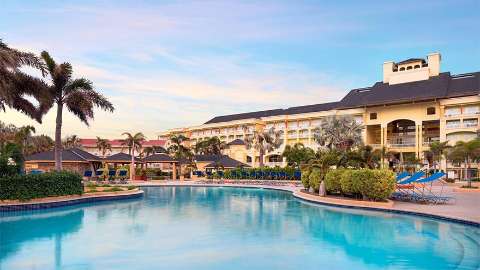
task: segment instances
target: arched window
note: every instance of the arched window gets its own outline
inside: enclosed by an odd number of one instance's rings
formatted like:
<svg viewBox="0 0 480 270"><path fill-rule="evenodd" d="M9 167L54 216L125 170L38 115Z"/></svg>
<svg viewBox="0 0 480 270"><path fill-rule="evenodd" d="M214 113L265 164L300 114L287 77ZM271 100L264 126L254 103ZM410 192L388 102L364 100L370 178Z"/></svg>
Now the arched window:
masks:
<svg viewBox="0 0 480 270"><path fill-rule="evenodd" d="M405 70L405 67L402 67L398 70L403 71Z"/></svg>
<svg viewBox="0 0 480 270"><path fill-rule="evenodd" d="M246 158L246 162L249 163L253 162L252 161L252 157L251 156L247 156Z"/></svg>
<svg viewBox="0 0 480 270"><path fill-rule="evenodd" d="M412 66L408 66L407 69L407 70L411 70L412 68Z"/></svg>
<svg viewBox="0 0 480 270"><path fill-rule="evenodd" d="M416 65L415 64L414 69L416 69L420 68L420 65Z"/></svg>

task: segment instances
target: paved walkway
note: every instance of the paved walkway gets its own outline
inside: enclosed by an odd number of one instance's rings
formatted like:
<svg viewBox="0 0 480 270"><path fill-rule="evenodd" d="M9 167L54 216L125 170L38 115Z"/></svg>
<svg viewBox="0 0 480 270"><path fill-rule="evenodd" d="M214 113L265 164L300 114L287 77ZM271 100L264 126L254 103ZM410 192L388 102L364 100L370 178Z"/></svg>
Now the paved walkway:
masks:
<svg viewBox="0 0 480 270"><path fill-rule="evenodd" d="M187 186L225 186L248 187L270 188L288 191L292 192L297 197L311 201L317 201L321 203L347 205L368 208L390 209L394 210L412 212L445 217L455 219L468 221L480 224L480 192L456 192L453 187L445 187L444 192L456 199L453 203L441 205L423 204L408 202L403 202L395 201L392 203L376 203L360 202L353 200L341 200L341 204L334 199L315 196L301 193L301 187L287 186L252 185L226 184L205 184L192 181L150 181L146 182L140 181L135 181L134 184L140 186L170 186L174 185Z"/></svg>

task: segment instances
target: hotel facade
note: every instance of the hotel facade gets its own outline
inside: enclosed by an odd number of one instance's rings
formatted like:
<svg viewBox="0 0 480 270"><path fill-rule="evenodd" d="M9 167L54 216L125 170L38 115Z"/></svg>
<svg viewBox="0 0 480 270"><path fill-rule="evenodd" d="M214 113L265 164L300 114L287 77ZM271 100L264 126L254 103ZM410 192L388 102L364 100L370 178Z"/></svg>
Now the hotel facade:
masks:
<svg viewBox="0 0 480 270"><path fill-rule="evenodd" d="M224 154L255 167L259 165L259 155L252 149L247 149L242 140L256 130L275 128L283 133L284 143L280 148L266 154L263 162L268 166L282 166L286 164L281 155L286 145L303 144L314 149L319 147L314 138L314 131L325 117L334 115L341 116L349 115L364 126L363 135L364 143L376 149L384 148L401 156L414 155L420 159L425 158L425 152L429 150L430 143L437 141L447 141L452 145L459 140L468 141L478 136L480 112L480 72L453 75L448 72L440 72L441 58L440 53L431 53L426 59L412 58L396 63L391 61L383 63L383 80L369 87L353 89L340 101L327 103L220 116L215 117L201 125L168 130L159 134L159 139L168 140L169 136L182 134L190 139L189 143L192 147L198 142L215 136L228 144ZM450 178L458 178L462 172L460 168L454 164L447 164L444 160L439 167L447 170ZM479 164L474 164L474 170L478 170Z"/></svg>

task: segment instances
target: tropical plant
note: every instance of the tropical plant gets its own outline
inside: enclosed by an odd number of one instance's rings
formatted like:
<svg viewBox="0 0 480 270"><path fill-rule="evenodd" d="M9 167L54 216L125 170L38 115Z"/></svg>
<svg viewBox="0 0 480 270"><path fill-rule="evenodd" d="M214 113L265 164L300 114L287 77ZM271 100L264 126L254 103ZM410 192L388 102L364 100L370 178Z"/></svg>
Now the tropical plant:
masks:
<svg viewBox="0 0 480 270"><path fill-rule="evenodd" d="M34 134L36 130L35 129L33 126L27 125L28 126L23 126L19 128L15 135L17 143L21 146L23 155L25 155L26 151L26 150L28 147L28 142L32 135L33 132Z"/></svg>
<svg viewBox="0 0 480 270"><path fill-rule="evenodd" d="M49 106L47 95L48 94L45 90L46 85L42 80L29 75L20 70L21 67L28 66L39 70L42 74L42 76L46 76L46 68L43 62L32 53L27 53L16 50L9 47L0 39L0 110L5 110L7 106L12 109L17 110L40 122L43 115L48 110ZM29 97L33 97L38 102L38 106L33 103Z"/></svg>
<svg viewBox="0 0 480 270"><path fill-rule="evenodd" d="M185 146L185 144L189 139L183 135L175 135L171 137L170 138L170 145L167 150L171 156L172 155L178 162L186 164L187 167L192 168L194 167L193 157L193 153L189 147ZM179 166L179 175L182 175L182 166Z"/></svg>
<svg viewBox="0 0 480 270"><path fill-rule="evenodd" d="M107 152L107 151L111 151L111 144L107 139L103 139L97 136L96 139L96 146L98 150L102 153L102 157L105 157Z"/></svg>
<svg viewBox="0 0 480 270"><path fill-rule="evenodd" d="M58 65L49 54L48 52L44 51L40 54L46 66L46 67L51 80L51 84L45 87L49 94L48 96L50 108L55 104L57 108L55 136L55 166L56 170L62 170L62 154L61 133L63 121L63 112L64 106L84 123L88 126L90 120L94 118L94 107L107 111L113 112L114 108L110 101L105 97L96 91L94 89L92 82L84 78L72 79L73 69L70 63L66 62Z"/></svg>
<svg viewBox="0 0 480 270"><path fill-rule="evenodd" d="M26 156L41 152L49 151L53 149L54 147L54 142L52 138L46 135L35 135L37 136L32 136L29 140L25 153Z"/></svg>
<svg viewBox="0 0 480 270"><path fill-rule="evenodd" d="M471 167L471 162L480 162L480 138L476 138L467 142L461 141L457 141L455 145L449 153L448 156L452 161L460 162L464 163L465 172L464 177L468 182L468 187L471 187L471 177L468 177L468 171Z"/></svg>
<svg viewBox="0 0 480 270"><path fill-rule="evenodd" d="M201 141L196 144L194 148L194 150L196 154L210 155L219 155L221 154L223 149L225 149L226 145L224 141L223 143L217 136L215 136L205 140Z"/></svg>
<svg viewBox="0 0 480 270"><path fill-rule="evenodd" d="M300 166L315 158L315 154L314 150L308 147L306 147L301 143L297 143L293 145L294 146L288 145L286 146L282 154L282 156L286 158L288 165L293 166L297 168L300 168Z"/></svg>
<svg viewBox="0 0 480 270"><path fill-rule="evenodd" d="M77 148L81 147L81 142L80 138L76 135L69 135L71 136L67 136L62 142L62 147L66 149Z"/></svg>
<svg viewBox="0 0 480 270"><path fill-rule="evenodd" d="M24 156L22 154L21 148L16 144L9 142L0 147L0 177L18 174L22 171L23 167L24 160Z"/></svg>
<svg viewBox="0 0 480 270"><path fill-rule="evenodd" d="M361 145L362 141L362 134L363 126L356 121L353 117L349 116L338 116L334 115L332 116L328 116L323 119L318 127L314 131L314 138L319 145L331 149L348 150L356 146Z"/></svg>
<svg viewBox="0 0 480 270"><path fill-rule="evenodd" d="M130 179L132 180L134 179L135 169L135 152L136 150L139 154L141 151L143 141L145 141L146 137L140 132L138 132L133 135L128 132L126 132L121 135L126 136L126 138L121 141L121 144L129 148L129 154L131 155L130 174Z"/></svg>
<svg viewBox="0 0 480 270"><path fill-rule="evenodd" d="M262 167L264 166L264 155L269 152L271 152L280 147L283 143L282 135L282 131L276 131L273 127L267 130L254 130L253 134L245 136L245 142L247 149L253 149L259 152L259 166Z"/></svg>
<svg viewBox="0 0 480 270"><path fill-rule="evenodd" d="M433 161L434 167L434 171L438 171L437 170L436 166L438 162L439 163L446 153L446 150L450 148L451 146L448 145L448 141L444 141L446 142L433 142L430 144L430 148L427 154L427 155L431 155Z"/></svg>

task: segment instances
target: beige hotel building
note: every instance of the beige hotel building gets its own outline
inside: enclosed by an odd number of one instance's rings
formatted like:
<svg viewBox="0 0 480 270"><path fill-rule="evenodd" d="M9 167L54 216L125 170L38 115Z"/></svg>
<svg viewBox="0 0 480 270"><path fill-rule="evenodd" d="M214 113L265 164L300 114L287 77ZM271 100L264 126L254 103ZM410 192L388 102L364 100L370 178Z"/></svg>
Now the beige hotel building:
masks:
<svg viewBox="0 0 480 270"><path fill-rule="evenodd" d="M265 155L265 166L286 165L281 155L285 146L301 143L314 149L318 148L313 135L314 129L318 127L323 118L330 115L349 115L364 126L363 137L364 143L375 148L386 147L387 150L423 158L431 142L448 140L451 145L460 140L467 141L476 137L479 129L480 107L480 72L455 75L440 71L442 56L438 53L431 53L426 59L412 58L396 63L391 61L383 63L383 80L375 83L371 86L351 90L341 101L335 102L229 115L217 116L201 125L168 130L159 134L159 139L167 139L173 135L182 134L189 138L191 147L201 140L216 136L229 144L224 153L237 160L258 167L259 157L255 150L247 149L241 140L256 130L275 128L283 132L284 142L282 147ZM459 178L460 169L453 164L442 162L441 167L448 170L451 178ZM474 165L478 170L479 164Z"/></svg>

